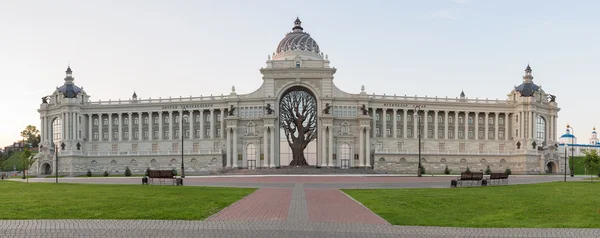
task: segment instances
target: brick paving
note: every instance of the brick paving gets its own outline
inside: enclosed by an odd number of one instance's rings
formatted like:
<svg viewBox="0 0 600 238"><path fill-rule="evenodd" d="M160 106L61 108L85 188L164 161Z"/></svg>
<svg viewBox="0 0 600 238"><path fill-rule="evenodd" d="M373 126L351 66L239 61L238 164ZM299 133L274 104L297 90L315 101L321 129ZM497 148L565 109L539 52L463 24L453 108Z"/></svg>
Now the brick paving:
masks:
<svg viewBox="0 0 600 238"><path fill-rule="evenodd" d="M290 207L290 203L292 196L292 189L284 188L261 188L244 198L208 218L209 221L234 221L241 220L245 221L260 220L266 221L279 220L286 220L288 216L288 211Z"/></svg>
<svg viewBox="0 0 600 238"><path fill-rule="evenodd" d="M355 223L364 224L389 224L389 223L340 191L336 189L320 189L305 189L307 204L308 202L308 212L310 216L310 220L315 222Z"/></svg>

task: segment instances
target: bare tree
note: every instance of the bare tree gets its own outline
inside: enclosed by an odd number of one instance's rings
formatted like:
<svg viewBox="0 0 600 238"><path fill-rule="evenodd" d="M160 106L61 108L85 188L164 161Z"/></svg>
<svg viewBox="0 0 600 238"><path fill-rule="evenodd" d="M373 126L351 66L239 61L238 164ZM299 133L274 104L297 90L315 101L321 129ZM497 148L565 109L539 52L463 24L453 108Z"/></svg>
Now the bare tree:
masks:
<svg viewBox="0 0 600 238"><path fill-rule="evenodd" d="M308 144L316 138L317 134L316 126L317 104L315 97L309 93L301 89L294 89L286 94L282 99L280 103L280 120L281 126L284 130L288 143L292 150L293 155L293 159L290 163L290 166L304 166L308 165L303 153Z"/></svg>

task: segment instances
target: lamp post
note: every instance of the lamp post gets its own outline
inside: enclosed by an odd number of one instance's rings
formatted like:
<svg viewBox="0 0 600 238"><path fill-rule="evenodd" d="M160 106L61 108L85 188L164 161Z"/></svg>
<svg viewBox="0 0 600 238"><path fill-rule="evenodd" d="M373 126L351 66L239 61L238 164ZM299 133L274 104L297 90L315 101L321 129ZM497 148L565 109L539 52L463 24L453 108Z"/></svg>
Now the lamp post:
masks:
<svg viewBox="0 0 600 238"><path fill-rule="evenodd" d="M55 175L56 183L58 183L58 145L55 144L54 147L50 147L54 149L55 159Z"/></svg>
<svg viewBox="0 0 600 238"><path fill-rule="evenodd" d="M185 108L182 110L181 121L181 127L182 129L180 133L181 139L181 174L181 178L185 178L184 159L184 139L183 122L184 112L188 112L187 111Z"/></svg>
<svg viewBox="0 0 600 238"><path fill-rule="evenodd" d="M566 183L567 171L567 159L568 147L568 143L565 142L565 151L564 168L564 180Z"/></svg>
<svg viewBox="0 0 600 238"><path fill-rule="evenodd" d="M574 166L573 161L574 153L574 131L573 127L572 127L568 125L568 126L571 130L571 144L573 147L571 150L571 158L570 163L571 161L570 168L571 166L570 175L572 177L574 177Z"/></svg>
<svg viewBox="0 0 600 238"><path fill-rule="evenodd" d="M415 108L415 114L414 116L418 123L417 127L418 145L418 167L417 176L420 177L422 176L421 163L421 126L420 124L421 122L419 114L420 109L420 105L416 105Z"/></svg>

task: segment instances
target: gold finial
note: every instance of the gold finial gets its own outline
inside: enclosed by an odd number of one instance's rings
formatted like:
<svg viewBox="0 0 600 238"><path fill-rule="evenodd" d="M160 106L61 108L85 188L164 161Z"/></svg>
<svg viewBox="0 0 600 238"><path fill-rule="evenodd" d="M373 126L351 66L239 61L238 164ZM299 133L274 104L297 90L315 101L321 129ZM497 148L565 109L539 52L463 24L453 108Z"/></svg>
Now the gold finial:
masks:
<svg viewBox="0 0 600 238"><path fill-rule="evenodd" d="M596 129L595 125L593 128L594 132Z"/></svg>
<svg viewBox="0 0 600 238"><path fill-rule="evenodd" d="M571 126L568 124L565 126L568 128Z"/></svg>

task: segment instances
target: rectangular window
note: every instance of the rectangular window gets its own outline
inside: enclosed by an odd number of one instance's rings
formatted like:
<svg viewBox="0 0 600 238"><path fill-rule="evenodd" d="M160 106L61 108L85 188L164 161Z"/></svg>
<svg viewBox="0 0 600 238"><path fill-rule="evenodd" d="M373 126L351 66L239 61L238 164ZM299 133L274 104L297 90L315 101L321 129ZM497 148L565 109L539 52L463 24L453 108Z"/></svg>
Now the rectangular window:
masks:
<svg viewBox="0 0 600 238"><path fill-rule="evenodd" d="M200 116L198 115L193 118L195 118L195 122L198 123L200 122Z"/></svg>
<svg viewBox="0 0 600 238"><path fill-rule="evenodd" d="M94 119L94 125L97 126L98 126L98 119Z"/></svg>
<svg viewBox="0 0 600 238"><path fill-rule="evenodd" d="M103 132L103 140L108 140L108 132Z"/></svg>
<svg viewBox="0 0 600 238"><path fill-rule="evenodd" d="M473 139L473 132L472 131L468 131L468 137L469 139Z"/></svg>
<svg viewBox="0 0 600 238"><path fill-rule="evenodd" d="M434 137L433 132L433 130L432 129L428 129L427 136L428 134L428 138L433 138Z"/></svg>
<svg viewBox="0 0 600 238"><path fill-rule="evenodd" d="M138 152L138 144L132 144L132 152Z"/></svg>
<svg viewBox="0 0 600 238"><path fill-rule="evenodd" d="M488 139L494 139L494 131L492 130L490 130L488 134Z"/></svg>
<svg viewBox="0 0 600 238"><path fill-rule="evenodd" d="M136 117L134 119L134 124L137 125L139 124L139 119L140 118Z"/></svg>
<svg viewBox="0 0 600 238"><path fill-rule="evenodd" d="M95 144L93 145L92 146L92 151L94 152L98 152L98 146L99 145Z"/></svg>
<svg viewBox="0 0 600 238"><path fill-rule="evenodd" d="M498 120L498 124L500 125L504 125L504 119L503 118L499 118Z"/></svg>
<svg viewBox="0 0 600 238"><path fill-rule="evenodd" d="M209 138L210 136L210 128L205 128L205 134L204 132L205 138Z"/></svg>
<svg viewBox="0 0 600 238"><path fill-rule="evenodd" d="M380 120L380 118L379 114L375 114L375 120L378 121Z"/></svg>
<svg viewBox="0 0 600 238"><path fill-rule="evenodd" d="M128 118L124 118L124 125L128 125L129 123L129 122Z"/></svg>
<svg viewBox="0 0 600 238"><path fill-rule="evenodd" d="M390 115L388 114L386 114L385 119L386 117L386 122L392 121L391 120Z"/></svg>
<svg viewBox="0 0 600 238"><path fill-rule="evenodd" d="M152 152L158 152L159 151L158 144L152 144Z"/></svg>
<svg viewBox="0 0 600 238"><path fill-rule="evenodd" d="M158 116L154 118L154 122L155 126L157 123L158 125L160 121Z"/></svg>
<svg viewBox="0 0 600 238"><path fill-rule="evenodd" d="M158 139L159 137L159 131L158 130L154 130L153 135L153 139Z"/></svg>
<svg viewBox="0 0 600 238"><path fill-rule="evenodd" d="M442 129L438 129L438 138L444 138L443 131Z"/></svg>
<svg viewBox="0 0 600 238"><path fill-rule="evenodd" d="M376 147L377 145L377 149L383 149L383 142L377 142Z"/></svg>
<svg viewBox="0 0 600 238"><path fill-rule="evenodd" d="M397 135L400 139L401 138L403 137L402 130L401 129L397 129Z"/></svg>
<svg viewBox="0 0 600 238"><path fill-rule="evenodd" d="M500 130L498 134L498 135L500 139L504 139L504 131Z"/></svg>
<svg viewBox="0 0 600 238"><path fill-rule="evenodd" d="M387 128L386 129L386 133L387 137L390 137L391 135L391 129Z"/></svg>
<svg viewBox="0 0 600 238"><path fill-rule="evenodd" d="M119 121L118 118L114 118L113 120L113 124L115 125L119 125Z"/></svg>
<svg viewBox="0 0 600 238"><path fill-rule="evenodd" d="M473 118L472 117L468 117L468 124L471 125L473 124Z"/></svg>
<svg viewBox="0 0 600 238"><path fill-rule="evenodd" d="M164 123L167 123L168 125L169 121L169 116L165 116L164 119Z"/></svg>
<svg viewBox="0 0 600 238"><path fill-rule="evenodd" d="M380 128L377 128L376 126L375 131L376 137L380 137Z"/></svg>
<svg viewBox="0 0 600 238"><path fill-rule="evenodd" d="M149 117L144 117L144 123L145 125L149 124Z"/></svg>
<svg viewBox="0 0 600 238"><path fill-rule="evenodd" d="M148 130L144 130L143 134L144 133L143 137L144 136L143 138L146 140L150 139L149 138L149 134Z"/></svg>
<svg viewBox="0 0 600 238"><path fill-rule="evenodd" d="M200 131L201 130L197 129L195 131L195 137L198 138L200 137Z"/></svg>
<svg viewBox="0 0 600 238"><path fill-rule="evenodd" d="M453 117L451 116L448 117L448 122L452 124L453 122Z"/></svg>
<svg viewBox="0 0 600 238"><path fill-rule="evenodd" d="M485 139L484 136L484 132L483 131L479 131L478 134L478 139Z"/></svg>
<svg viewBox="0 0 600 238"><path fill-rule="evenodd" d="M216 137L220 137L221 133L221 129L219 128L217 128L216 131L217 134Z"/></svg>
<svg viewBox="0 0 600 238"><path fill-rule="evenodd" d="M458 135L459 139L464 139L464 132L461 130L459 130Z"/></svg>
<svg viewBox="0 0 600 238"><path fill-rule="evenodd" d="M106 118L104 118L103 123L103 125L107 126L108 124L108 119Z"/></svg>
<svg viewBox="0 0 600 238"><path fill-rule="evenodd" d="M124 140L128 140L129 139L129 135L127 131L125 131L124 134Z"/></svg>
<svg viewBox="0 0 600 238"><path fill-rule="evenodd" d="M407 117L407 122L412 122L412 120L414 116L414 114L410 115Z"/></svg>
<svg viewBox="0 0 600 238"><path fill-rule="evenodd" d="M493 125L494 123L493 118L490 117L488 120L488 124Z"/></svg>
<svg viewBox="0 0 600 238"><path fill-rule="evenodd" d="M134 139L139 140L139 133L140 132L136 131L134 133Z"/></svg>
<svg viewBox="0 0 600 238"><path fill-rule="evenodd" d="M412 128L411 129L407 129L407 137L412 138L413 131Z"/></svg>
<svg viewBox="0 0 600 238"><path fill-rule="evenodd" d="M174 131L174 136L175 138L179 138L179 130L177 129L175 130Z"/></svg>
<svg viewBox="0 0 600 238"><path fill-rule="evenodd" d="M454 139L454 131L453 130L449 130L448 132L448 136L450 139Z"/></svg>
<svg viewBox="0 0 600 238"><path fill-rule="evenodd" d="M211 122L211 119L210 114L207 114L205 120L205 122Z"/></svg>
<svg viewBox="0 0 600 238"><path fill-rule="evenodd" d="M97 141L98 139L99 141L98 135L99 137L98 132L94 132L93 135L93 140Z"/></svg>
<svg viewBox="0 0 600 238"><path fill-rule="evenodd" d="M443 119L442 116L438 116L438 124L439 124L443 123Z"/></svg>
<svg viewBox="0 0 600 238"><path fill-rule="evenodd" d="M163 139L168 139L169 137L169 131L167 130L165 131L164 131L163 135Z"/></svg>

